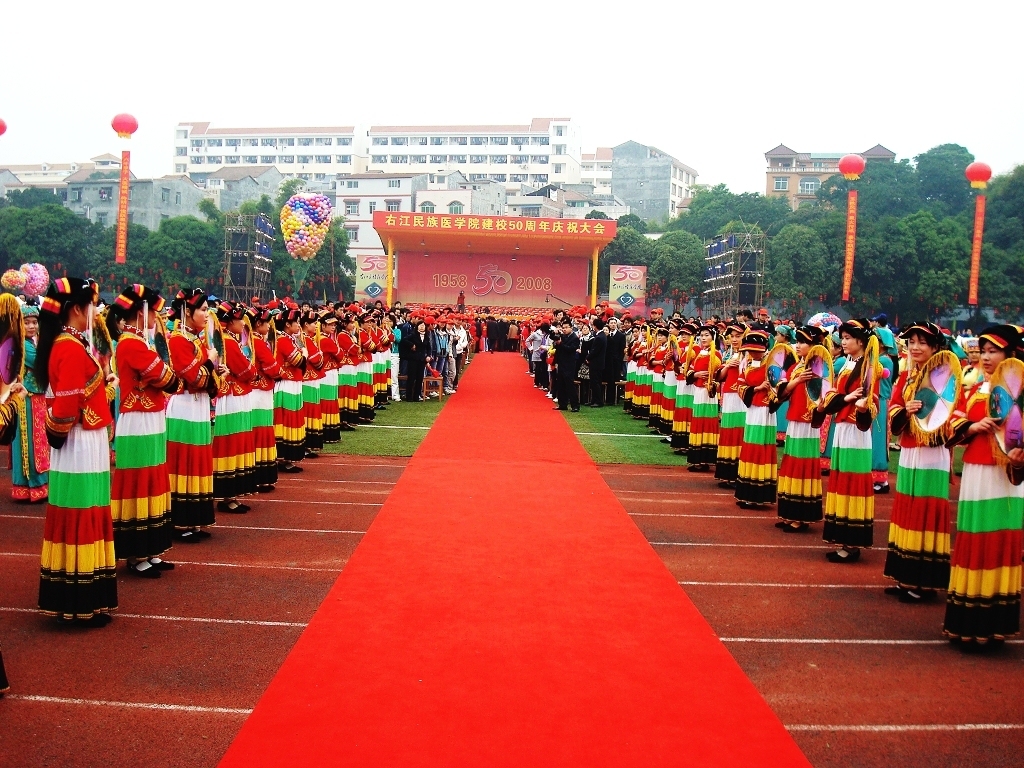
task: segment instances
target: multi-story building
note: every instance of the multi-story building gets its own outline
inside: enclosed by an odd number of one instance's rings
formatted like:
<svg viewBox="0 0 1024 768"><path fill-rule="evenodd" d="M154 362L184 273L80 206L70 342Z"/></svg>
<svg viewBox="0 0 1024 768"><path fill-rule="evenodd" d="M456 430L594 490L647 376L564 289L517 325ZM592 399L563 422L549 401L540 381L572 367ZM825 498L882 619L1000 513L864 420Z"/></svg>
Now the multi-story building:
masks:
<svg viewBox="0 0 1024 768"><path fill-rule="evenodd" d="M551 182L578 183L580 179L581 151L578 126L568 118L534 118L529 125L393 126L372 126L367 133L368 171L422 173L442 176L458 170L471 182L484 179L505 184L511 193L520 189L523 183L539 187Z"/></svg>
<svg viewBox="0 0 1024 768"><path fill-rule="evenodd" d="M817 198L817 193L822 183L828 178L839 173L838 162L847 153L799 153L781 144L765 153L767 164L766 195L787 198L794 211L804 204L812 204ZM860 153L867 161L894 162L896 154L879 144Z"/></svg>
<svg viewBox="0 0 1024 768"><path fill-rule="evenodd" d="M0 172L7 171L3 175L5 189L26 189L31 188L52 189L62 200L66 199L66 183L69 177L83 173L93 173L104 174L110 171L119 172L121 164L120 158L111 154L103 154L81 163L48 163L0 166Z"/></svg>
<svg viewBox="0 0 1024 768"><path fill-rule="evenodd" d="M583 153L581 164L581 183L593 185L594 193L600 195L612 195L612 173L613 149L609 147L598 147L594 154Z"/></svg>
<svg viewBox="0 0 1024 768"><path fill-rule="evenodd" d="M457 214L462 213L480 215L506 215L507 192L505 186L499 182L484 179L471 182L460 172L454 172L445 176L435 174L427 176L436 180L428 182L427 189L418 191L415 200L415 211L424 213L447 212Z"/></svg>
<svg viewBox="0 0 1024 768"><path fill-rule="evenodd" d="M686 201L693 196L693 188L696 184L697 172L662 150L633 141L629 141L612 148L612 194L630 207L632 213L647 221L672 218L678 215L687 205Z"/></svg>
<svg viewBox="0 0 1024 768"><path fill-rule="evenodd" d="M373 227L373 215L375 211L413 212L416 208L417 193L427 189L429 175L406 173L371 173L351 174L337 180L335 216L344 217L344 225L349 241L349 252L358 266L361 257L368 255L380 255L385 252L379 237Z"/></svg>
<svg viewBox="0 0 1024 768"><path fill-rule="evenodd" d="M206 177L204 185L207 197L214 200L220 211L233 211L238 209L243 202L260 199L264 194L273 200L284 177L275 166L226 166Z"/></svg>
<svg viewBox="0 0 1024 768"><path fill-rule="evenodd" d="M159 229L161 221L179 216L200 216L199 203L204 199L204 192L186 176L166 176L156 179L138 179L132 174L129 189L129 223L140 224L151 230ZM72 211L106 227L113 226L117 223L119 194L119 170L104 174L86 170L71 175L67 180L67 199L63 205Z"/></svg>
<svg viewBox="0 0 1024 768"><path fill-rule="evenodd" d="M581 184L572 185L550 184L536 190L532 190L508 197L508 215L515 216L549 218L569 218L582 219L595 210L602 212L609 218L616 219L631 212L630 208L621 201L609 194L600 195L595 193L592 184Z"/></svg>
<svg viewBox="0 0 1024 768"><path fill-rule="evenodd" d="M184 122L178 124L175 135L173 164L175 174L186 174L199 182L224 167L247 165L274 165L285 177L296 177L313 182L333 181L338 174L365 171L365 162L355 151L355 127L213 128L209 122Z"/></svg>

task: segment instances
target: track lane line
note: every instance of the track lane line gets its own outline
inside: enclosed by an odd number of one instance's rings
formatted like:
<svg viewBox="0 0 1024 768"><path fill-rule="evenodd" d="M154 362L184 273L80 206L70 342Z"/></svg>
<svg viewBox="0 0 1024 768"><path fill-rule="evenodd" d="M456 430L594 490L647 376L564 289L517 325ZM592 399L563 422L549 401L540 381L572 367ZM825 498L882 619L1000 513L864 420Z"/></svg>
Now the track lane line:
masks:
<svg viewBox="0 0 1024 768"><path fill-rule="evenodd" d="M245 568L295 571L306 572L322 572L336 579L337 573L343 568L345 563L340 563L319 567L310 567L279 565L196 561L185 560L176 558L172 562L176 564L210 567ZM39 559L40 554L33 553L0 552L0 557L23 557Z"/></svg>
<svg viewBox="0 0 1024 768"><path fill-rule="evenodd" d="M785 583L737 582L705 581L678 581L677 583L684 586L706 586L739 587L782 588L812 588L821 589L825 588L848 589L883 589L887 584L819 584Z"/></svg>
<svg viewBox="0 0 1024 768"><path fill-rule="evenodd" d="M248 530L282 532L313 533L327 533L364 535L366 531L334 529L313 529L281 527L249 526L230 525L218 524L216 529L239 530ZM22 519L35 519L42 520L42 518L32 516L10 515L0 515L0 517Z"/></svg>
<svg viewBox="0 0 1024 768"><path fill-rule="evenodd" d="M893 645L899 646L908 645L949 645L950 641L946 639L885 639L807 638L761 638L739 637L720 637L721 642L736 643L773 644L787 644L806 645L810 644L841 645L872 645L876 646ZM1024 639L1011 640L1004 641L1008 644L1024 644Z"/></svg>
<svg viewBox="0 0 1024 768"><path fill-rule="evenodd" d="M113 701L19 694L6 694L4 698L8 700L50 703L66 705L97 706L136 709L143 709L197 713L244 715L249 716L252 712L251 708L210 707L206 706L157 703Z"/></svg>
<svg viewBox="0 0 1024 768"><path fill-rule="evenodd" d="M119 611L112 615L119 618L204 623L278 627L303 628L307 627L307 622L293 622L215 618L209 617L188 617L123 613ZM0 612L35 614L39 614L38 609L0 606Z"/></svg>
<svg viewBox="0 0 1024 768"><path fill-rule="evenodd" d="M797 732L836 731L841 732L891 732L895 733L906 732L958 731L963 732L1024 730L1024 724L1006 723L964 723L960 724L914 724L898 725L894 724L880 725L833 725L801 724L786 725L787 730Z"/></svg>

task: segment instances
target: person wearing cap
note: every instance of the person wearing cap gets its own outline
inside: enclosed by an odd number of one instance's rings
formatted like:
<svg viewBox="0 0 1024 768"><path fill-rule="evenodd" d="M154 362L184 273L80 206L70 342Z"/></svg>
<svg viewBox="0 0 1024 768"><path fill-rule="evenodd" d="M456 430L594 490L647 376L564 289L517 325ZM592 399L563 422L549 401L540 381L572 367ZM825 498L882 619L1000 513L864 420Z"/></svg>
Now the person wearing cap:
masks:
<svg viewBox="0 0 1024 768"><path fill-rule="evenodd" d="M258 374L256 366L242 348L242 337L245 333L245 307L238 302L220 302L216 311L222 330L223 351L222 358L227 369L221 381L216 400L212 447L213 455L213 491L219 512L245 514L251 507L238 501L237 497L255 493L255 444L253 438L250 401L251 386Z"/></svg>
<svg viewBox="0 0 1024 768"><path fill-rule="evenodd" d="M966 389L973 388L978 382L984 378L983 372L980 363L980 352L979 339L976 337L965 337L962 341L962 346L966 351L968 358L967 364L963 369L962 385Z"/></svg>
<svg viewBox="0 0 1024 768"><path fill-rule="evenodd" d="M751 509L775 503L778 465L777 454L775 414L769 406L775 397L762 360L768 349L769 336L766 331L754 328L746 332L740 350L747 356L741 367L736 392L747 408L744 425L735 490L736 504L742 508Z"/></svg>
<svg viewBox="0 0 1024 768"><path fill-rule="evenodd" d="M968 426L960 442L966 446L957 512L957 535L952 554L943 630L944 634L967 652L1001 645L1007 637L1018 635L1020 628L1022 528L1024 524L1024 453L1019 447L1004 454L995 437L999 425L990 416L991 379L1000 363L1015 356L1022 343L1020 331L1014 325L997 325L985 329L979 336L981 379L971 388L963 387L956 411L965 415Z"/></svg>
<svg viewBox="0 0 1024 768"><path fill-rule="evenodd" d="M15 423L15 433L11 448L11 499L23 503L40 503L48 497L48 475L50 456L50 447L45 438L46 401L45 391L40 388L35 376L36 354L39 324L39 306L23 303L20 307L25 332L23 347L24 372L22 380L26 393L25 398L16 400L19 413Z"/></svg>
<svg viewBox="0 0 1024 768"><path fill-rule="evenodd" d="M384 324L390 340L390 346L386 353L387 357L390 393L390 400L394 402L400 401L399 375L400 361L400 347L402 332L397 325L397 317L391 313L384 317Z"/></svg>
<svg viewBox="0 0 1024 768"><path fill-rule="evenodd" d="M833 416L834 430L830 478L825 500L825 519L823 539L838 548L825 554L829 562L846 564L856 562L862 549L873 544L874 496L871 472L871 425L878 411L878 376L874 377L872 392L865 392L861 385L863 358L872 332L868 319L850 319L839 327L840 342L845 356L845 362L837 374L833 390L827 393L815 410L815 424L820 425L826 413Z"/></svg>
<svg viewBox="0 0 1024 768"><path fill-rule="evenodd" d="M303 378L306 365L306 347L301 335L300 312L296 309L286 309L275 317L277 333L275 353L281 372L281 377L274 385L274 425L279 473L298 473L304 470L297 464L305 457L305 425L303 395Z"/></svg>
<svg viewBox="0 0 1024 768"><path fill-rule="evenodd" d="M253 383L250 398L255 450L255 480L257 492L264 493L272 491L276 485L278 478L277 448L274 427L274 389L276 381L281 378L281 367L274 352L273 313L267 308L253 308L248 311L252 332L251 344L257 376Z"/></svg>
<svg viewBox="0 0 1024 768"><path fill-rule="evenodd" d="M732 322L726 328L728 347L723 363L715 372L715 377L722 395L718 447L716 454L715 478L719 481L719 487L733 489L737 478L740 452L745 423L746 407L737 393L739 380L739 367L742 356L741 348L746 328L742 323Z"/></svg>
<svg viewBox="0 0 1024 768"><path fill-rule="evenodd" d="M658 327L654 335L653 343L648 360L648 368L650 372L651 388L651 397L648 412L648 428L662 433L664 422L664 407L666 362L672 364L669 342L669 332L667 327Z"/></svg>
<svg viewBox="0 0 1024 768"><path fill-rule="evenodd" d="M633 325L633 320L629 314L624 314L622 319L623 333L625 337L625 346L623 354L626 368L623 407L625 413L632 414L637 386L637 362L634 353L634 347L637 342L638 335Z"/></svg>
<svg viewBox="0 0 1024 768"><path fill-rule="evenodd" d="M788 424L788 411L789 405L787 401L776 402L777 447L782 448L785 441ZM796 343L795 329L783 322L775 326L773 340L770 349L779 344L786 344L792 346Z"/></svg>
<svg viewBox="0 0 1024 768"><path fill-rule="evenodd" d="M676 404L679 388L684 382L680 380L677 371L677 362L679 354L678 333L678 325L671 322L667 325L668 339L668 351L665 362L665 380L661 405L661 412L658 423L658 431L664 436L660 442L670 445L674 424Z"/></svg>
<svg viewBox="0 0 1024 768"><path fill-rule="evenodd" d="M306 364L303 374L303 415L305 423L306 434L304 458L311 459L318 458L324 442L322 407L320 401L320 383L324 376L325 358L319 346L318 314L311 310L303 313L300 318L301 334L306 353Z"/></svg>
<svg viewBox="0 0 1024 768"><path fill-rule="evenodd" d="M373 367L373 355L375 348L372 332L373 326L373 319L371 313L360 314L360 326L358 331L359 345L359 356L356 370L357 374L358 406L359 421L365 423L372 422L375 418L375 405Z"/></svg>
<svg viewBox="0 0 1024 768"><path fill-rule="evenodd" d="M706 325L699 328L698 335L699 348L686 374L686 383L693 387L693 407L687 455L688 472L706 472L716 460L719 440L718 383L715 375L722 362L716 349L717 331L713 326Z"/></svg>
<svg viewBox="0 0 1024 768"><path fill-rule="evenodd" d="M123 396L118 404L118 418L114 444L116 464L112 477L111 502L116 557L127 561L127 573L149 579L160 578L162 571L173 569L173 565L160 559L171 548L173 529L170 512L170 489L167 459L166 395L178 393L180 381L150 346L148 329L155 328L164 300L157 292L143 285L136 284L123 290L108 309L105 322L115 347L115 360Z"/></svg>
<svg viewBox="0 0 1024 768"><path fill-rule="evenodd" d="M338 332L335 340L338 347L339 372L338 376L339 392L340 425L341 431L354 431L358 423L358 410L359 400L357 366L360 354L358 329L354 314L346 312L339 324Z"/></svg>
<svg viewBox="0 0 1024 768"><path fill-rule="evenodd" d="M823 519L823 497L819 458L820 450L820 430L812 425L814 405L807 392L807 385L816 375L807 365L807 354L813 347L822 343L825 333L820 327L804 326L796 330L794 348L799 357L788 369L776 389L776 397L790 406L782 462L779 470L777 511L780 519L776 524L784 533L796 533L806 531L811 523L817 523Z"/></svg>
<svg viewBox="0 0 1024 768"><path fill-rule="evenodd" d="M880 354L878 360L884 372L879 382L879 413L887 415L896 377L896 369L898 365L898 352L896 342L891 330L881 325L874 328L872 332L879 340ZM879 494L886 494L890 493L889 475L889 442L891 437L888 418L876 418L872 423L872 478L874 493Z"/></svg>
<svg viewBox="0 0 1024 768"><path fill-rule="evenodd" d="M687 321L681 325L679 333L680 360L677 389L677 400L674 416L672 449L679 453L686 453L689 446L695 396L697 385L687 382L690 369L700 349L698 336L700 325L693 321Z"/></svg>

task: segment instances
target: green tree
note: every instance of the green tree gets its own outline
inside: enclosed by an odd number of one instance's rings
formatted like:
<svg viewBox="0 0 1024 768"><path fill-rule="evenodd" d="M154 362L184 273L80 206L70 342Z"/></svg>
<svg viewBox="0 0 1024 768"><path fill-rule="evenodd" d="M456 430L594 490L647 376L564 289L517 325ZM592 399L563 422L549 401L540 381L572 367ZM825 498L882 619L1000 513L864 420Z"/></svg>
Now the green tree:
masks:
<svg viewBox="0 0 1024 768"><path fill-rule="evenodd" d="M45 205L62 205L61 199L52 190L29 187L23 190L8 190L6 196L6 201L10 206L22 208L33 208Z"/></svg>
<svg viewBox="0 0 1024 768"><path fill-rule="evenodd" d="M963 146L956 144L941 144L915 157L920 198L926 203L931 204L936 211L945 215L956 215L967 209L971 199L971 192L969 184L964 175L966 167L974 160L974 156Z"/></svg>
<svg viewBox="0 0 1024 768"><path fill-rule="evenodd" d="M711 239L731 222L742 222L747 226L756 225L770 235L778 231L792 214L788 202L782 197L768 197L755 193L734 194L723 184L708 188L701 188L696 191L687 212L671 220L667 226L668 231L681 230L690 232L705 240Z"/></svg>
<svg viewBox="0 0 1024 768"><path fill-rule="evenodd" d="M666 233L654 243L654 256L648 274L648 290L654 299L666 299L672 302L676 310L680 310L691 300L699 297L703 288L705 253L702 240L690 232L677 231Z"/></svg>
<svg viewBox="0 0 1024 768"><path fill-rule="evenodd" d="M224 215L217 207L216 203L210 198L205 198L200 201L198 208L200 212L205 217L206 221L219 226L223 226L224 220Z"/></svg>
<svg viewBox="0 0 1024 768"><path fill-rule="evenodd" d="M617 224L619 228L626 227L630 227L641 234L645 234L647 231L647 223L643 221L640 217L631 213L622 216L617 219Z"/></svg>
<svg viewBox="0 0 1024 768"><path fill-rule="evenodd" d="M851 183L858 192L858 218L878 220L885 216L903 216L921 209L919 185L915 168L906 159L895 163L876 161L869 162L859 180L850 183L839 173L827 179L822 184L817 194L819 202L823 207L846 212L848 193Z"/></svg>
<svg viewBox="0 0 1024 768"><path fill-rule="evenodd" d="M804 316L810 313L811 307L825 301L828 294L835 291L836 285L833 276L837 261L829 251L818 232L807 226L796 224L788 224L770 242L767 250L766 279L766 292L773 299L786 302L784 309L796 310L792 314Z"/></svg>
<svg viewBox="0 0 1024 768"><path fill-rule="evenodd" d="M654 242L639 232L631 226L619 226L615 238L606 246L600 255L598 269L598 292L605 292L609 289L610 273L610 266L614 264L650 266L654 257Z"/></svg>
<svg viewBox="0 0 1024 768"><path fill-rule="evenodd" d="M603 212L596 209L592 209L585 217L587 219L602 219L607 220L611 218Z"/></svg>
<svg viewBox="0 0 1024 768"><path fill-rule="evenodd" d="M0 263L6 268L18 268L23 262L42 262L55 275L85 275L89 254L104 231L100 225L92 224L86 219L59 205L44 205L32 208L8 206L0 210Z"/></svg>

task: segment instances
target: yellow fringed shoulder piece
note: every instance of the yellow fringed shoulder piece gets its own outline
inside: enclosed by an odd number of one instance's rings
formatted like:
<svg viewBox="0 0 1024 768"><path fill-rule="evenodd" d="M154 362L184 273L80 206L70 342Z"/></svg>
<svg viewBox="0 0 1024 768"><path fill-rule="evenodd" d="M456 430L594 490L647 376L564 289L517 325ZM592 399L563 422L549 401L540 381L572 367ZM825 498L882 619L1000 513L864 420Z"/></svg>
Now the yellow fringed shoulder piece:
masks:
<svg viewBox="0 0 1024 768"><path fill-rule="evenodd" d="M868 341L861 361L861 374L860 378L861 386L864 390L867 405L873 421L878 415L878 404L873 397L874 389L884 370L879 360L880 348L878 337L872 335Z"/></svg>
<svg viewBox="0 0 1024 768"><path fill-rule="evenodd" d="M12 294L0 294L0 342L5 341L9 338L13 340L12 344L15 357L12 361L11 371L17 373L17 377L20 381L24 375L24 356L25 335L23 318L20 304Z"/></svg>
<svg viewBox="0 0 1024 768"><path fill-rule="evenodd" d="M929 425L918 418L917 414L909 415L908 421L911 433L918 442L927 447L935 447L945 444L951 436L949 427L954 413L955 406L962 394L962 366L954 353L946 350L935 353L920 369L913 370L904 389L904 401L920 400L930 406L928 415L934 412L934 408L940 400L948 406L948 414L942 422ZM943 392L937 392L931 380L933 372L945 366L949 367L949 378L939 384L943 387ZM949 389L948 384L953 383L953 388Z"/></svg>

